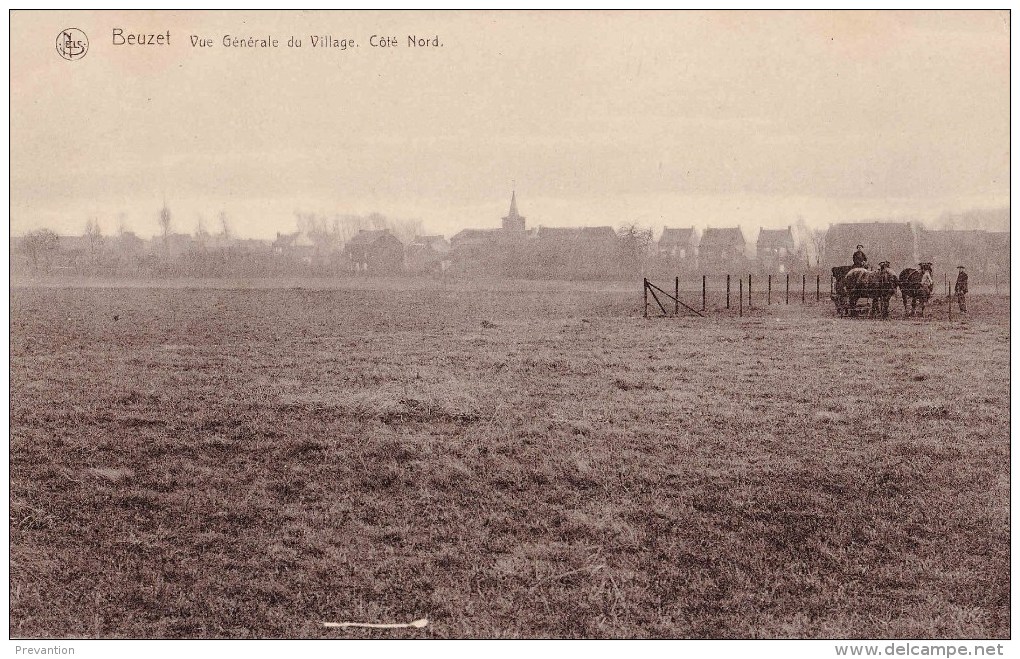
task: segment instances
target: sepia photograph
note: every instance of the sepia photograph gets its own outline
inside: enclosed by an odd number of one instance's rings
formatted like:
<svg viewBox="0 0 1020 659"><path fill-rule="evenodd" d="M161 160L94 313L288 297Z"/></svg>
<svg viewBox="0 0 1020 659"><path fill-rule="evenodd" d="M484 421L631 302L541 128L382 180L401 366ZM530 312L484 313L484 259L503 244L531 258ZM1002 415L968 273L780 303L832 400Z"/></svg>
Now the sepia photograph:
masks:
<svg viewBox="0 0 1020 659"><path fill-rule="evenodd" d="M16 10L9 12L9 652L110 657L143 641L207 657L179 640L323 640L373 643L297 644L298 651L371 654L391 640L672 640L666 651L712 657L712 643L784 641L792 656L1004 655L1010 641L1010 10L813 11L463 10Z"/></svg>

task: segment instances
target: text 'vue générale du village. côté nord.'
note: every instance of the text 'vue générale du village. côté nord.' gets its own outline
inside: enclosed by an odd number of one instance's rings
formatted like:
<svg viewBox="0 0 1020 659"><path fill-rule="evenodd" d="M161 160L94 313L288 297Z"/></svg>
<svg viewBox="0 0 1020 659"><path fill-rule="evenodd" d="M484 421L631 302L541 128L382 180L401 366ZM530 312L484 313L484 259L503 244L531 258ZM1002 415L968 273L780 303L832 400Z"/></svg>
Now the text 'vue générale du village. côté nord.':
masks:
<svg viewBox="0 0 1020 659"><path fill-rule="evenodd" d="M220 47L240 49L267 49L284 47L297 48L308 46L312 48L328 48L344 50L360 47L363 43L376 48L396 48L404 46L414 48L442 47L443 43L437 35L430 36L408 35L403 38L392 35L384 35L372 34L367 40L361 41L349 36L340 37L329 34L303 36L245 35L224 34L220 38L193 34L188 36L188 43L195 48L207 48ZM151 32L130 31L116 26L112 31L112 44L116 46L171 46L171 31Z"/></svg>

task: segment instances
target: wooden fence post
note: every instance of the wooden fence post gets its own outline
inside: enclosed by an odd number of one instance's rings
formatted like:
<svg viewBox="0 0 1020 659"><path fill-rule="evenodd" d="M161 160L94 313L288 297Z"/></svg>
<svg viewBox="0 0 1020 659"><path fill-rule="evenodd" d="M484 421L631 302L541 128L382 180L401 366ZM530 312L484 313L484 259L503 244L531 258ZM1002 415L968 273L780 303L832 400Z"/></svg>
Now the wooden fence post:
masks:
<svg viewBox="0 0 1020 659"><path fill-rule="evenodd" d="M802 304L804 304L806 300L806 274L802 274Z"/></svg>
<svg viewBox="0 0 1020 659"><path fill-rule="evenodd" d="M706 291L707 279L707 275L703 274L703 278L702 303L703 301L702 307L702 311L706 311L706 306L707 296Z"/></svg>
<svg viewBox="0 0 1020 659"><path fill-rule="evenodd" d="M643 278L643 286L644 308L644 317L647 318L648 316L648 283L647 278Z"/></svg>
<svg viewBox="0 0 1020 659"><path fill-rule="evenodd" d="M743 280L742 276L739 280L739 314L742 318L743 304L743 288L742 286Z"/></svg>
<svg viewBox="0 0 1020 659"><path fill-rule="evenodd" d="M679 277L677 276L675 280L675 315L679 316L679 309L680 305L679 300Z"/></svg>
<svg viewBox="0 0 1020 659"><path fill-rule="evenodd" d="M753 308L752 297L752 276L750 273L748 276L748 307L749 309Z"/></svg>
<svg viewBox="0 0 1020 659"><path fill-rule="evenodd" d="M788 306L789 302L790 282L790 276L788 272L786 275L786 293L785 302Z"/></svg>
<svg viewBox="0 0 1020 659"><path fill-rule="evenodd" d="M816 274L816 302L820 302L820 274Z"/></svg>
<svg viewBox="0 0 1020 659"><path fill-rule="evenodd" d="M768 280L767 291L768 289L767 298L767 304L771 306L771 290L772 286L771 285L772 276L770 273L768 276Z"/></svg>
<svg viewBox="0 0 1020 659"><path fill-rule="evenodd" d="M730 276L731 275L727 274L726 279L726 308L730 310Z"/></svg>

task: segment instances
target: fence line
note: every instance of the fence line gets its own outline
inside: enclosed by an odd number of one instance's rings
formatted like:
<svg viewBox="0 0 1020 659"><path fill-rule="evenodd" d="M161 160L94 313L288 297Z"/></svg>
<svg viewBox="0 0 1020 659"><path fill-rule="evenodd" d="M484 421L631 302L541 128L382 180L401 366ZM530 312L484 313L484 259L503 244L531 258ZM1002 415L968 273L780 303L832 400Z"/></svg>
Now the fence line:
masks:
<svg viewBox="0 0 1020 659"><path fill-rule="evenodd" d="M648 318L648 294L650 293L652 297L661 311L663 316L668 316L669 314L657 295L656 291L662 294L665 298L674 300L675 304L674 315L678 316L680 307L682 306L689 311L699 316L703 317L702 313L686 304L679 299L679 277L675 278L675 295L670 294L658 286L655 285L646 278L643 279L644 308L643 309L644 317Z"/></svg>
<svg viewBox="0 0 1020 659"><path fill-rule="evenodd" d="M644 278L644 314L647 318L649 304L654 303L663 316L680 316L682 307L695 315L704 317L703 312L708 312L708 293L710 276L702 273L701 278L701 311L681 301L681 276L674 276L674 289L670 293ZM746 301L748 312L755 309L754 300L753 273L738 276L738 316L743 317L745 300L744 293L744 279L747 278L747 294ZM717 295L725 289L725 309L731 310L732 274L719 274L711 278L718 282L712 289ZM815 301L809 301L807 297L807 273L801 273L801 305L822 304L821 289L821 273L815 273ZM948 318L953 319L952 305L958 302L947 273L944 277L944 298L947 303ZM758 293L764 300L764 306L772 306L773 273L767 273L765 290ZM786 288L784 300L775 303L790 305L790 273L781 273L786 275ZM830 276L830 296L823 302L827 304L835 292L835 280ZM663 303L670 300L674 302L671 310ZM992 289L992 284L984 284L987 288ZM995 279L995 287L1000 283Z"/></svg>
<svg viewBox="0 0 1020 659"><path fill-rule="evenodd" d="M662 315L679 315L682 307L694 312L699 311L681 302L681 276L677 275L674 279L673 291L669 292L645 278L644 302L646 310L649 305L658 306ZM709 284L714 280L717 284L711 288L716 294L725 291L725 309L732 309L733 278L732 274L710 276L706 274L701 274L701 311L708 311ZM745 304L749 311L756 308L755 302L754 273L737 276L738 314L742 315ZM816 273L816 293L814 301L809 302L806 292L807 274L801 274L801 304L821 304L821 275ZM756 291L760 297L759 304L772 305L773 281L773 273L767 273L764 289ZM790 304L790 273L784 273L786 277L786 291L783 303ZM673 300L671 311L665 303ZM744 278L748 295L744 296ZM830 294L833 286L830 277Z"/></svg>

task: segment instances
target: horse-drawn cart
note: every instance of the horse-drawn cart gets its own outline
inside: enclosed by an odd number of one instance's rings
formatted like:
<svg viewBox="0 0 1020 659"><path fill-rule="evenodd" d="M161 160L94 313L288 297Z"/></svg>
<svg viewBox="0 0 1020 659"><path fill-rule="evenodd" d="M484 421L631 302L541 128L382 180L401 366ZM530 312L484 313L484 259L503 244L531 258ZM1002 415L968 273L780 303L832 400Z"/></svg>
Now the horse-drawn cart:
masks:
<svg viewBox="0 0 1020 659"><path fill-rule="evenodd" d="M846 275L854 266L839 266L831 268L834 281L833 290L831 297L836 309L837 315L841 317L856 317L869 315L871 308L871 298L864 298L865 305L859 305L860 296L855 295L851 302L851 296L853 292L849 289Z"/></svg>

